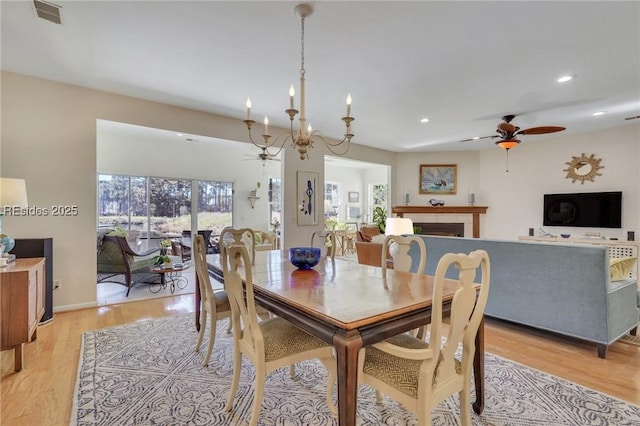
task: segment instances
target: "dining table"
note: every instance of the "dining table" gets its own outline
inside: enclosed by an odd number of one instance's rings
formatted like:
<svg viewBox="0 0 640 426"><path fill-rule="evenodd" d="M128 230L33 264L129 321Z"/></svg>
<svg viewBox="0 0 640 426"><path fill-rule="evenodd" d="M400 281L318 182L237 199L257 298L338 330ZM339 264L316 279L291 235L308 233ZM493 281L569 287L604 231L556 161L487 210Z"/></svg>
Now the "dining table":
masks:
<svg viewBox="0 0 640 426"><path fill-rule="evenodd" d="M339 426L356 426L358 358L360 349L404 332L416 329L430 322L434 277L430 275L396 271L389 268L384 275L380 267L363 265L348 259L332 259L323 257L314 268L306 270L298 269L290 263L286 252L273 250L257 252L252 270L255 302L278 316L287 320L309 333L334 346L337 366L338 420ZM474 367L475 400L472 407L476 413L481 413L484 407L484 321L482 321L476 336ZM207 263L210 276L224 284L223 269L219 254L207 255ZM449 313L452 297L458 286L458 280L446 279L443 288L443 312ZM199 286L196 285L196 327L199 328Z"/></svg>

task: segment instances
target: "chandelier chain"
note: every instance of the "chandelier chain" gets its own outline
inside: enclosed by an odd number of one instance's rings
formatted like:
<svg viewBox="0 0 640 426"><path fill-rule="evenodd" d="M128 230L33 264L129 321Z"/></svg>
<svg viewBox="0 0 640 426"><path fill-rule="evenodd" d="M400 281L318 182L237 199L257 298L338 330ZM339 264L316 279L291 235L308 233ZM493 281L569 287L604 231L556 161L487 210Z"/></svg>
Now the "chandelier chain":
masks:
<svg viewBox="0 0 640 426"><path fill-rule="evenodd" d="M305 76L304 59L304 25L305 17L304 14L301 18L301 67L300 72L301 76Z"/></svg>
<svg viewBox="0 0 640 426"><path fill-rule="evenodd" d="M255 122L251 117L251 111L252 105L250 99L246 99L247 117L244 121L247 127L250 142L263 150L261 155L268 156L278 155L289 140L293 148L298 150L301 160L307 159L309 150L313 148L314 141L322 141L328 150L335 155L344 155L348 151L353 134L351 128L351 124L355 119L351 115L351 97L349 93L346 99L346 114L341 119L344 123L346 131L342 140L335 142L325 137L317 130L312 129L311 125L307 125L307 118L305 112L305 61L304 57L305 49L304 43L305 37L305 18L313 13L313 9L310 5L302 3L296 6L294 12L301 20L301 28L300 39L301 45L300 56L301 62L300 75L299 110L295 108L295 91L292 85L289 91L289 107L285 111L290 121L289 125L290 129L273 138L269 132L269 122L266 115L264 119L264 132L262 136L263 142L255 141L252 135L252 128ZM299 127L296 131L294 125L294 119L299 114ZM275 149L275 153L270 150Z"/></svg>

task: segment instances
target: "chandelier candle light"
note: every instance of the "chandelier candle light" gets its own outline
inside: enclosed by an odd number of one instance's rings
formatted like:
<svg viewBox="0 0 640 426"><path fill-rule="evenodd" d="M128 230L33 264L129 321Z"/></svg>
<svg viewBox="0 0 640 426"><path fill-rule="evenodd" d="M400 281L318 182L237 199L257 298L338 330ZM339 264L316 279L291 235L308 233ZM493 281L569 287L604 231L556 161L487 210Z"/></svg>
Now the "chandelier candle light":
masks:
<svg viewBox="0 0 640 426"><path fill-rule="evenodd" d="M315 140L319 139L326 145L330 152L336 155L344 155L348 150L352 136L351 124L354 118L350 116L352 99L349 93L346 99L346 116L342 117L346 127L346 133L341 141L335 142L326 138L317 130L312 129L311 124L307 124L307 119L305 113L305 79L304 56L304 19L312 14L313 8L308 4L299 4L294 8L294 12L301 20L301 57L300 80L300 110L295 109L295 91L292 84L289 90L289 108L284 111L290 118L290 130L280 135L270 142L271 136L269 132L269 119L265 115L264 122L264 133L262 137L265 143L257 143L252 136L252 128L255 122L251 117L252 102L248 98L246 103L247 119L243 121L247 126L250 141L270 155L277 155L283 148L287 140L291 140L293 148L297 148L301 160L308 159L308 150L312 148ZM300 113L298 130L294 130L294 117ZM269 148L274 148L275 152L268 152Z"/></svg>

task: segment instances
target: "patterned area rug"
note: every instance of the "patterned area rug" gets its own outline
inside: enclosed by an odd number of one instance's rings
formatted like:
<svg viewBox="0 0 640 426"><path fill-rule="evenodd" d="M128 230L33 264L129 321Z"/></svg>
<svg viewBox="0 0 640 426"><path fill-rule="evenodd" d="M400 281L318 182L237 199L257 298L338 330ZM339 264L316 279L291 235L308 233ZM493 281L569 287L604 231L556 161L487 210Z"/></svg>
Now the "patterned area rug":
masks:
<svg viewBox="0 0 640 426"><path fill-rule="evenodd" d="M620 341L638 346L640 346L640 335L626 335L621 338L620 337Z"/></svg>
<svg viewBox="0 0 640 426"><path fill-rule="evenodd" d="M243 369L233 411L229 414L223 410L227 397L232 374L232 336L226 334L226 321L219 321L214 351L208 370L201 367L206 345L198 352L193 351L196 335L192 315L182 315L88 332L84 333L71 421L72 425L242 425L248 424L253 396L252 385L254 370L249 361L243 361ZM473 425L640 425L640 408L584 387L487 353L486 358L486 407L481 417L473 413ZM337 424L328 411L325 400L326 371L320 362L310 361L297 365L298 378L290 380L287 367L273 372L267 377L259 425L298 426L324 426ZM416 418L386 396L382 405L376 405L373 389L365 385L359 387L358 420L362 425L404 426L416 424ZM456 395L441 403L433 412L433 425L459 425L458 400Z"/></svg>

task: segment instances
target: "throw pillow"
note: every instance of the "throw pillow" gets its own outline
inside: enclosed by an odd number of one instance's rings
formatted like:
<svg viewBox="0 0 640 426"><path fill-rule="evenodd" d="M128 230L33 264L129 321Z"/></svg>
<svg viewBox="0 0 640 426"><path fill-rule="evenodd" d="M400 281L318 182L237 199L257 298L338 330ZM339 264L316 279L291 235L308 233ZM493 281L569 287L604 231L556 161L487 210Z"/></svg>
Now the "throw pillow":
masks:
<svg viewBox="0 0 640 426"><path fill-rule="evenodd" d="M263 238L262 239L262 234L259 232L255 232L255 243L259 245L260 244L262 244Z"/></svg>
<svg viewBox="0 0 640 426"><path fill-rule="evenodd" d="M128 233L121 225L117 225L115 230L113 230L107 233L107 235L112 236L116 236L125 237L125 239L128 235Z"/></svg>
<svg viewBox="0 0 640 426"><path fill-rule="evenodd" d="M358 236L360 241L365 242L371 242L371 236L368 235L363 233L360 231L358 231Z"/></svg>
<svg viewBox="0 0 640 426"><path fill-rule="evenodd" d="M611 281L617 281L625 279L629 277L629 274L634 265L636 261L636 257L624 257L620 258L615 258L610 260L610 273Z"/></svg>

